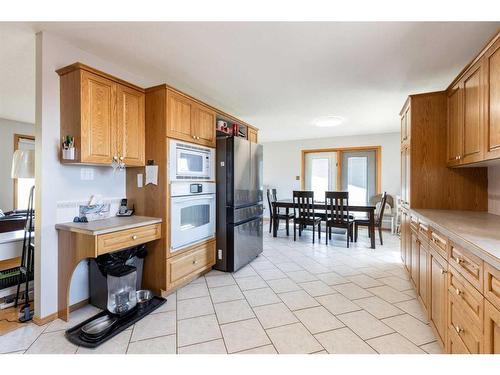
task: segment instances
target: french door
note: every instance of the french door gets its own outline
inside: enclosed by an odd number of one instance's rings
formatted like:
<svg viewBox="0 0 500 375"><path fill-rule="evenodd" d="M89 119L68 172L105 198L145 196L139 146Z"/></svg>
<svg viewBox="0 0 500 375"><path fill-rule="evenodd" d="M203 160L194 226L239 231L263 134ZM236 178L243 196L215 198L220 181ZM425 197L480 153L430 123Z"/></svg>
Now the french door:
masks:
<svg viewBox="0 0 500 375"><path fill-rule="evenodd" d="M376 156L375 151L342 151L342 171L341 169L342 190L349 192L349 204L354 205L366 205L370 197L376 194Z"/></svg>
<svg viewBox="0 0 500 375"><path fill-rule="evenodd" d="M338 165L337 156L337 152L320 152L316 153L307 153L305 157L305 189L308 190L314 191L314 197L316 201L324 201L325 191L333 191L337 190L337 171Z"/></svg>

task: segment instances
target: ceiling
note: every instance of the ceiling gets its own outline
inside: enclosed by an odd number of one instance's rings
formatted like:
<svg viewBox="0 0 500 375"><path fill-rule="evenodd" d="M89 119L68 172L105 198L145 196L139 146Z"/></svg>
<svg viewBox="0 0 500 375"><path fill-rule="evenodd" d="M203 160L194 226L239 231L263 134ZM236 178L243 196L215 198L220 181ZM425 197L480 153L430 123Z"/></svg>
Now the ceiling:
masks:
<svg viewBox="0 0 500 375"><path fill-rule="evenodd" d="M33 33L42 30L55 34L82 49L114 62L153 85L165 82L228 112L260 128L260 141L268 141L391 132L399 131L399 111L408 94L444 89L500 27L500 23L459 22L417 23L369 23L330 22L326 23L290 22L203 23L199 22L106 23L34 23L14 25L19 35L10 35L0 28L2 44L9 43L8 53L2 48L0 75L3 103L5 87L11 87L8 104L0 104L0 116L34 121L34 70ZM325 116L341 116L346 120L336 128L320 128L313 125L313 120Z"/></svg>

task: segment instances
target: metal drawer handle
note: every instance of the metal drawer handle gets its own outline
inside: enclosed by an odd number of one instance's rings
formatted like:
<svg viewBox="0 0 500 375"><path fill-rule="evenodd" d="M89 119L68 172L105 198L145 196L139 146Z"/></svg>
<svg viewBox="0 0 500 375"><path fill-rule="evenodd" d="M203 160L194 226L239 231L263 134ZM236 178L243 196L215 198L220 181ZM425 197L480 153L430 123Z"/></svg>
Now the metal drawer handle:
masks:
<svg viewBox="0 0 500 375"><path fill-rule="evenodd" d="M440 273L442 274L446 274L448 272L444 269L440 269Z"/></svg>
<svg viewBox="0 0 500 375"><path fill-rule="evenodd" d="M460 296L463 292L459 289L457 287L455 291L458 296Z"/></svg>
<svg viewBox="0 0 500 375"><path fill-rule="evenodd" d="M136 240L137 239L137 235L133 235L132 238L132 240Z"/></svg>
<svg viewBox="0 0 500 375"><path fill-rule="evenodd" d="M464 260L458 257L456 258L455 259L456 263L459 264L463 263L464 261Z"/></svg>
<svg viewBox="0 0 500 375"><path fill-rule="evenodd" d="M455 329L458 334L463 333L464 331L464 329L458 326L454 326Z"/></svg>
<svg viewBox="0 0 500 375"><path fill-rule="evenodd" d="M198 263L198 261L197 260L193 260L192 264L194 265Z"/></svg>

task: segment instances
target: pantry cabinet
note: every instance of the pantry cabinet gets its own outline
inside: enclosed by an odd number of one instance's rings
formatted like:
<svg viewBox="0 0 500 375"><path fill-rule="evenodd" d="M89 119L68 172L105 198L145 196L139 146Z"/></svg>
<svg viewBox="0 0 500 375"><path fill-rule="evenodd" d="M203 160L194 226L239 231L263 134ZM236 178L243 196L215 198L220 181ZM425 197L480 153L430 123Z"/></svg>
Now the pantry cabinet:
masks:
<svg viewBox="0 0 500 375"><path fill-rule="evenodd" d="M66 163L101 165L109 165L114 161L121 161L127 166L141 166L145 164L145 114L144 110L145 100L144 91L138 87L79 63L57 70L60 77L60 114L61 118L60 131L61 143L66 136L74 136L75 158L70 160L61 158L61 162Z"/></svg>
<svg viewBox="0 0 500 375"><path fill-rule="evenodd" d="M182 140L211 147L215 147L216 143L215 138L215 124L216 114L211 109L200 104L183 95L172 90L168 90L167 95L167 135L168 137Z"/></svg>

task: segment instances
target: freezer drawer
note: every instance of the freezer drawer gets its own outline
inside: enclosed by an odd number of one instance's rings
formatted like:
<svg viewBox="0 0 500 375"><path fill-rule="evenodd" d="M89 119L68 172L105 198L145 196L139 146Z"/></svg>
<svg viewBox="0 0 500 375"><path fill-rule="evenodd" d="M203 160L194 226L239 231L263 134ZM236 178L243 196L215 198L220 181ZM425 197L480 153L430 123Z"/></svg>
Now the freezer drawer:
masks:
<svg viewBox="0 0 500 375"><path fill-rule="evenodd" d="M233 241L234 251L234 267L233 272L243 267L257 257L263 250L263 218L261 217L256 218L256 219L234 226L234 237Z"/></svg>

